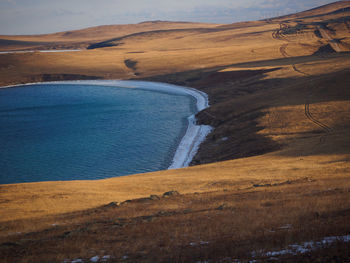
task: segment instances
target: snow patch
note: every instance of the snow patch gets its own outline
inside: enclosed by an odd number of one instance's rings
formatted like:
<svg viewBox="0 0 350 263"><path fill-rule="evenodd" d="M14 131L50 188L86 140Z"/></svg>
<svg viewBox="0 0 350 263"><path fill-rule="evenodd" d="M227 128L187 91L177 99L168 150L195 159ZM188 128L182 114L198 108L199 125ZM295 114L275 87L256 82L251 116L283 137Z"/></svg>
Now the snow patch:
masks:
<svg viewBox="0 0 350 263"><path fill-rule="evenodd" d="M193 242L190 243L190 246L204 245L208 245L210 243L207 241L200 241L199 243Z"/></svg>
<svg viewBox="0 0 350 263"><path fill-rule="evenodd" d="M90 262L98 262L100 258L99 256L95 256L91 258L90 257Z"/></svg>
<svg viewBox="0 0 350 263"><path fill-rule="evenodd" d="M279 229L283 229L281 230L285 229L283 230L290 229L292 228L292 225L291 224L287 224L287 225L279 227Z"/></svg>
<svg viewBox="0 0 350 263"><path fill-rule="evenodd" d="M321 248L326 245L330 245L338 241L346 242L350 242L350 235L347 235L343 236L336 236L326 237L320 241L313 241L305 242L301 244L293 244L288 246L288 248L282 250L276 251L264 252L260 251L260 253L254 252L252 252L252 256L255 257L259 254L270 257L279 256L289 254L295 255L299 254L303 254L319 248Z"/></svg>

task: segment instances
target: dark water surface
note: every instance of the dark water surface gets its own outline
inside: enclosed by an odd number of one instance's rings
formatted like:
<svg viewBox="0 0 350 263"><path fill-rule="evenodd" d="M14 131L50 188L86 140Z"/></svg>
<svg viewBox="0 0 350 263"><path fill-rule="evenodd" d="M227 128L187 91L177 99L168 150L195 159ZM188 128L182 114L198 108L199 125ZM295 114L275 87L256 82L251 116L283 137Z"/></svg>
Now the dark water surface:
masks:
<svg viewBox="0 0 350 263"><path fill-rule="evenodd" d="M187 117L195 112L195 99L188 95L178 95L138 89L76 84L40 84L0 90L0 184L60 180L98 179L151 171L166 169L170 164L177 146L185 132L187 125Z"/></svg>

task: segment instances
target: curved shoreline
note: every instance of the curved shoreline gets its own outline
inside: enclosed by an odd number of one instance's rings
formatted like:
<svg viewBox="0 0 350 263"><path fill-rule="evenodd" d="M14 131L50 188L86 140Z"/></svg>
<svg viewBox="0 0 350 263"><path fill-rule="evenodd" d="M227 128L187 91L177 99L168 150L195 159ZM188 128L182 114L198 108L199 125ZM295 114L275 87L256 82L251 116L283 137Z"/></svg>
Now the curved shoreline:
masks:
<svg viewBox="0 0 350 263"><path fill-rule="evenodd" d="M178 145L171 163L168 169L176 169L189 166L190 163L197 152L201 143L205 140L206 136L212 131L212 127L207 125L196 125L195 114L202 110L209 107L208 95L201 91L192 88L165 83L133 80L77 80L73 81L63 81L41 82L21 84L16 85L4 86L1 88L6 88L40 84L75 84L98 85L117 87L142 89L159 92L161 91L182 95L190 95L196 99L196 113L188 117L188 125L185 134Z"/></svg>

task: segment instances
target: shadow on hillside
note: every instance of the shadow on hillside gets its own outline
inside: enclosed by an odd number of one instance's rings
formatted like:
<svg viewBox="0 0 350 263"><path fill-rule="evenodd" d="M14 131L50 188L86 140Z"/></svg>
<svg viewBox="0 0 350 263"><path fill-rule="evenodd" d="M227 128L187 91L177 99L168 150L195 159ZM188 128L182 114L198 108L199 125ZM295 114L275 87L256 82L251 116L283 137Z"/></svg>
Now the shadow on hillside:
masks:
<svg viewBox="0 0 350 263"><path fill-rule="evenodd" d="M267 72L279 70L281 66L293 65L299 63L311 62L339 57L349 56L350 52L339 54L327 54L327 56L309 56L293 58L287 58L230 65L220 67L189 71L146 78L146 80L164 82L196 88L205 92L209 95L210 107L197 114L197 119L199 123L213 126L215 129L201 146L199 152L191 164L200 164L258 155L282 149L284 147L268 137L257 132L265 128L258 125L258 120L263 117L267 108L281 106L304 105L307 101L311 104L321 102L339 101L350 100L349 77L350 70L343 71L315 76L300 75L300 77L291 78L265 79ZM222 71L224 68L240 67L238 71ZM270 68L254 70L248 68L265 66ZM247 71L240 69L246 67ZM300 119L305 119L304 114Z"/></svg>

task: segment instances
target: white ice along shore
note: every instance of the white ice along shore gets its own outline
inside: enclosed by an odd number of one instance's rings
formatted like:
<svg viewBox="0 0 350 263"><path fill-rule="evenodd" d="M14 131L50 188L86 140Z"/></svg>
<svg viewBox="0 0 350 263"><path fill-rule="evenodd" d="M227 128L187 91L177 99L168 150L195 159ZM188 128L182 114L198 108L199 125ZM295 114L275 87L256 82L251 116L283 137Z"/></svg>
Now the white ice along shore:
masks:
<svg viewBox="0 0 350 263"><path fill-rule="evenodd" d="M186 132L177 148L171 164L167 169L176 169L189 166L190 163L197 152L201 143L204 141L207 136L213 129L210 125L196 125L195 115L196 113L205 109L209 107L208 95L205 93L196 89L187 87L157 82L125 80L76 80L74 81L62 81L42 82L22 84L3 87L1 88L38 84L75 84L98 85L118 87L142 89L146 90L168 92L172 94L189 95L193 96L196 100L196 107L197 111L194 115L188 116L188 126Z"/></svg>

